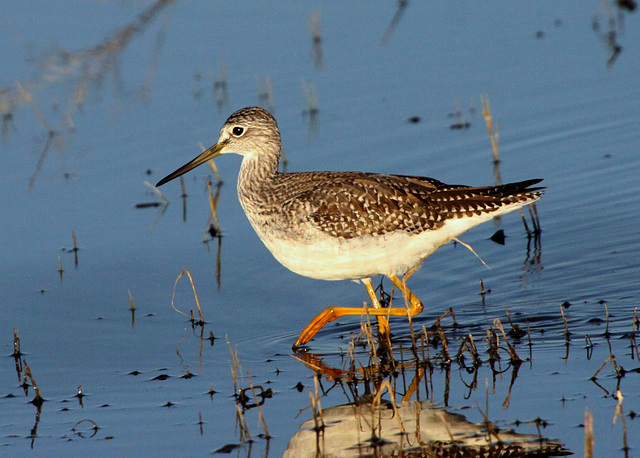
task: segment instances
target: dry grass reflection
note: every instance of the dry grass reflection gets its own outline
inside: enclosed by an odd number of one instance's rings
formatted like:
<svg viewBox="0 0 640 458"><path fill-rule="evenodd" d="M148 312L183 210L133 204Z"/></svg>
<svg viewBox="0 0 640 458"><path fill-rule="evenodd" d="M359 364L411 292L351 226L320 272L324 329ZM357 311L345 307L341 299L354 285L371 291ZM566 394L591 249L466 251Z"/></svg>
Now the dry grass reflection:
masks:
<svg viewBox="0 0 640 458"><path fill-rule="evenodd" d="M528 334L506 312L508 327L498 319L485 329L486 337L480 340L471 333L451 338L451 326L455 327L455 316L448 311L428 328L424 326L392 340L391 346L376 342L369 322L364 321L359 335L352 337L345 352L340 355L337 365L336 356L301 353L292 356L316 373L316 388L310 392L312 418L301 425L300 430L290 441L285 456L397 456L531 456L563 456L569 454L562 443L544 438L540 429L546 422L539 418L530 421L538 428L538 434L525 434L502 428L490 419L488 404L489 392L495 393L497 385L507 376L509 381L508 392L502 404L503 409L508 409L512 390L524 361L510 340L518 341ZM478 380L481 367L492 376L485 381L487 405L477 409L484 420L479 423L470 422L461 414L447 411L452 385L457 383L452 374L459 373L466 400L482 385ZM333 390L343 391L346 403L321 409L320 400ZM453 323L447 330L443 322L449 315ZM445 386L437 387L442 374Z"/></svg>
<svg viewBox="0 0 640 458"><path fill-rule="evenodd" d="M45 51L43 56L35 59L37 63L35 76L29 79L19 80L14 87L0 88L0 113L2 117L2 137L5 142L13 128L14 114L20 108L29 107L39 121L47 135L36 166L29 183L29 190L33 189L51 146L61 151L68 142L67 136L75 131L74 116L82 110L88 95L93 91L99 95L104 91L105 83L111 79L116 94L124 93L121 69L122 56L135 37L144 32L152 21L163 11L177 0L157 0L145 9L132 21L114 32L99 44L77 50L72 50L56 47ZM137 91L142 99L148 98L170 16L168 14L156 37L154 48L149 58L146 75ZM48 120L44 110L38 104L36 94L45 93L51 107L51 112L60 119L53 123Z"/></svg>

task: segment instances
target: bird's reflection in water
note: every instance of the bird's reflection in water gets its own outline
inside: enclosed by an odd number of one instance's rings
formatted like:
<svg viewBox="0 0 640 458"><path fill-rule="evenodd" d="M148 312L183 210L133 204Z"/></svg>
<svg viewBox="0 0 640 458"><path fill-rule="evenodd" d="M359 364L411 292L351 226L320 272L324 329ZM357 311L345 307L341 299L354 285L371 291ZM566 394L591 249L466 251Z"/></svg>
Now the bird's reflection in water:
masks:
<svg viewBox="0 0 640 458"><path fill-rule="evenodd" d="M414 336L408 341L416 343L403 349L396 340L391 351L368 345L356 345L352 341L340 367L333 367L325 362L333 357L300 352L293 356L315 372L315 386L310 392L312 418L304 422L297 433L289 441L284 457L410 456L445 457L498 456L502 457L547 456L564 456L570 454L561 443L549 440L538 434L524 434L498 428L481 410L485 421L473 424L460 414L450 412L434 404L433 377L435 371L445 371L445 405L449 406L449 391L451 363L457 362L462 372L472 375L471 385L463 381L469 390L476 390L477 369L484 363L476 355L467 360L472 366L465 365L463 355L478 350L464 338L456 357L450 358L448 352L453 353L455 344L442 342L435 344L439 333L437 325L432 333L423 328L423 336ZM503 362L486 361L496 376L512 371L511 386L515 381L519 364L508 352L503 352ZM347 403L329 407L321 404L328 402L326 394L336 388L343 390ZM355 347L366 349L358 354ZM359 363L368 359L366 366Z"/></svg>
<svg viewBox="0 0 640 458"><path fill-rule="evenodd" d="M435 407L428 401L421 402L411 401L393 407L389 401L376 406L372 404L353 404L334 406L322 411L323 425L321 432L316 430L314 419L307 420L290 441L283 457L307 457L324 456L341 457L364 456L401 456L454 457L499 456L519 457L530 456L565 456L569 454L560 443L551 442L537 435L521 434L508 430L489 432L485 424L478 424L467 421L463 415L451 413Z"/></svg>

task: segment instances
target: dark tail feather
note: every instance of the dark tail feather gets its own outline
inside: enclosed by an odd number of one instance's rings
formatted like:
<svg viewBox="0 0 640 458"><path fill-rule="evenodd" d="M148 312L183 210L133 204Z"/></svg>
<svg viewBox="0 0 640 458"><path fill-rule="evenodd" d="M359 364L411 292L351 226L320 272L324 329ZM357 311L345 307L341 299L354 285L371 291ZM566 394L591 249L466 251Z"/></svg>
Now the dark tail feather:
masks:
<svg viewBox="0 0 640 458"><path fill-rule="evenodd" d="M500 192L503 196L507 196L526 193L538 192L542 191L547 188L542 186L538 187L530 187L543 181L543 179L532 179L518 182L508 183L500 186L496 186L495 189Z"/></svg>

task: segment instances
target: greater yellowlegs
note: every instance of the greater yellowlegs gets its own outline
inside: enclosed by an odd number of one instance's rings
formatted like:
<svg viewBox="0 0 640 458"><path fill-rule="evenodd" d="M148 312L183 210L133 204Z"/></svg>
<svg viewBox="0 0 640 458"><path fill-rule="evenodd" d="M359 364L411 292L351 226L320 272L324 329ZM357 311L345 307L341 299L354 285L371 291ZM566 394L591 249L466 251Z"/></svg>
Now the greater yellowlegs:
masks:
<svg viewBox="0 0 640 458"><path fill-rule="evenodd" d="M279 173L278 168L281 151L281 138L276 119L267 111L258 107L248 107L237 111L230 116L222 127L218 142L193 160L158 182L159 186L224 153L235 153L243 156L237 183L238 198L255 232L278 261L294 272L307 277L326 280L361 280L366 287L373 306L366 312L377 317L380 333L388 333L387 316L413 316L422 311L423 305L398 276L408 273L439 247L474 226L533 202L541 196L543 187L531 187L542 180L536 179L496 186L476 187L446 184L428 177L351 172L313 172ZM363 307L329 307L316 317L302 332L294 344L294 349L309 342L324 325L344 315L362 315ZM385 308L381 307L370 279L374 275L386 275L404 295L407 306Z"/></svg>

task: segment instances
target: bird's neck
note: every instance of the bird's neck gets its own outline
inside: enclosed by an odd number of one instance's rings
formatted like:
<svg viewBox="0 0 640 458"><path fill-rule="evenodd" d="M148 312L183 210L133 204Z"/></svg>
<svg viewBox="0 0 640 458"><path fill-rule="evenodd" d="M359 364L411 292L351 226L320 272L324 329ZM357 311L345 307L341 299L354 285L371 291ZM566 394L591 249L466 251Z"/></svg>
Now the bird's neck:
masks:
<svg viewBox="0 0 640 458"><path fill-rule="evenodd" d="M279 173L278 169L280 154L279 148L268 151L263 151L258 154L246 155L243 159L239 172L237 185L239 198L243 206L248 203L252 203L259 206L267 203L266 200L270 194L269 191L273 184L274 177Z"/></svg>

